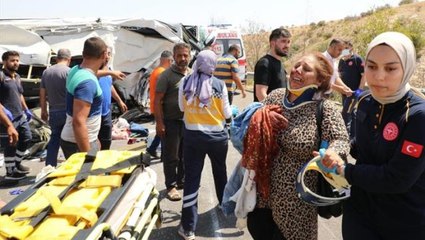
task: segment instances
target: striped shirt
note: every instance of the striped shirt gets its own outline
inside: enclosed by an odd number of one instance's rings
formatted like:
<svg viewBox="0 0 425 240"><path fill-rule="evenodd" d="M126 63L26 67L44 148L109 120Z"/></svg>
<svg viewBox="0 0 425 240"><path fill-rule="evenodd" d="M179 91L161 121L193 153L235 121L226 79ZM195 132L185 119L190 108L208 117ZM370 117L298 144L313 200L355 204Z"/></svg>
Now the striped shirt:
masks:
<svg viewBox="0 0 425 240"><path fill-rule="evenodd" d="M238 73L238 67L239 67L237 59L232 55L230 54L226 54L221 57L217 59L216 69L215 70L213 75L217 78L224 81L226 85L228 92L234 92L236 87L236 85L232 77L232 72L234 73Z"/></svg>

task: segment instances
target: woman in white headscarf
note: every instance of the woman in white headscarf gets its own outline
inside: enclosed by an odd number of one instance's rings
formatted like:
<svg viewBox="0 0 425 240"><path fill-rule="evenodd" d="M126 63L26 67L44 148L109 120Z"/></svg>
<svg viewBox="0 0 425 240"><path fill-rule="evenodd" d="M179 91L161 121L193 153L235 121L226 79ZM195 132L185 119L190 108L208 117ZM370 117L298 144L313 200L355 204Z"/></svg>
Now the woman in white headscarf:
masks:
<svg viewBox="0 0 425 240"><path fill-rule="evenodd" d="M371 92L361 98L358 104L355 126L355 140L352 150L352 155L357 159L356 164L345 164L329 150L322 162L329 167L338 166L337 171L345 177L351 185L351 196L344 206L342 229L344 239L365 239L372 240L376 239L395 240L407 239L412 240L425 240L425 156L424 152L425 138L425 100L410 87L409 82L415 70L416 60L415 48L411 40L403 34L395 32L388 32L378 35L369 45L366 58L365 77Z"/></svg>

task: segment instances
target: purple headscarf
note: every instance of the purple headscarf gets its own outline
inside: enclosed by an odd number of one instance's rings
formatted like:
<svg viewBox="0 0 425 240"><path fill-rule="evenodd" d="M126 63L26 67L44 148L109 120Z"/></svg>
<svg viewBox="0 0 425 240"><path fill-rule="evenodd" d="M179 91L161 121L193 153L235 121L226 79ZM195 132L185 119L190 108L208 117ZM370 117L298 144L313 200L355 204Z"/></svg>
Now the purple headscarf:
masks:
<svg viewBox="0 0 425 240"><path fill-rule="evenodd" d="M210 102L212 92L211 77L215 69L217 56L213 51L209 50L202 50L197 56L196 62L193 66L193 73L188 76L187 80L184 84L183 89L183 93L189 105L192 103L195 96L199 98L201 108L202 107L207 106Z"/></svg>

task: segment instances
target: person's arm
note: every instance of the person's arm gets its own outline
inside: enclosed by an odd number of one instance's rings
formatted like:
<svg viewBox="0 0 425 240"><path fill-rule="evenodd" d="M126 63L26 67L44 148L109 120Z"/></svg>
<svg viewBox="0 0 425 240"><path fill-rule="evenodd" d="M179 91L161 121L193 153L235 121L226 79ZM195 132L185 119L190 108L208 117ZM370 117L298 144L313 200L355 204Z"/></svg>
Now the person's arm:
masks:
<svg viewBox="0 0 425 240"><path fill-rule="evenodd" d="M14 127L12 122L9 119L4 111L4 109L2 105L0 103L0 121L6 128L7 133L9 140L9 144L13 146L18 142L18 133Z"/></svg>
<svg viewBox="0 0 425 240"><path fill-rule="evenodd" d="M113 79L118 80L124 80L126 76L125 74L120 71L115 71L107 69L97 70L96 76L99 78L104 76L111 75Z"/></svg>
<svg viewBox="0 0 425 240"><path fill-rule="evenodd" d="M398 144L394 149L394 153L389 160L381 165L367 164L355 165L347 164L345 168L345 176L349 183L360 187L370 192L381 193L404 193L412 189L412 187L421 177L425 171L425 156L423 147L425 144L425 130L421 127L425 119L425 113L419 113L423 116L413 116L409 114L409 120L404 129L400 129L400 136L396 139L400 139ZM362 139L357 140L362 142Z"/></svg>
<svg viewBox="0 0 425 240"><path fill-rule="evenodd" d="M154 105L154 109L155 115L154 115L156 123L156 134L161 138L165 136L165 127L163 119L163 114L162 101L165 95L165 93L160 92L156 92L155 95Z"/></svg>
<svg viewBox="0 0 425 240"><path fill-rule="evenodd" d="M80 151L82 152L86 152L90 150L90 144L88 135L88 131L86 123L88 117L90 112L91 106L91 104L85 101L78 99L74 99L73 104L73 112L72 125L75 137L76 142Z"/></svg>
<svg viewBox="0 0 425 240"><path fill-rule="evenodd" d="M269 84L269 64L268 59L264 58L261 58L257 63L255 67L254 74L254 79L255 95L260 102L264 100L266 98Z"/></svg>
<svg viewBox="0 0 425 240"><path fill-rule="evenodd" d="M237 88L241 90L242 96L244 98L246 97L246 93L241 81L237 73L235 72L231 72L232 78L236 84Z"/></svg>
<svg viewBox="0 0 425 240"><path fill-rule="evenodd" d="M360 81L359 88L360 89L364 90L366 81L365 82L365 77L363 73L360 75L362 76Z"/></svg>
<svg viewBox="0 0 425 240"><path fill-rule="evenodd" d="M256 96L259 102L263 101L267 96L268 85L267 87L267 85L255 84L255 88Z"/></svg>
<svg viewBox="0 0 425 240"><path fill-rule="evenodd" d="M20 95L22 108L24 111L28 110L28 108L25 100L22 94Z"/></svg>
<svg viewBox="0 0 425 240"><path fill-rule="evenodd" d="M41 116L42 120L47 121L48 119L47 102L46 93L46 89L44 88L40 88L39 95L40 97L39 101L41 110Z"/></svg>
<svg viewBox="0 0 425 240"><path fill-rule="evenodd" d="M125 113L128 109L126 105L122 100L119 95L116 91L116 90L112 84L111 89L111 93L112 97L118 104L120 108L121 112Z"/></svg>
<svg viewBox="0 0 425 240"><path fill-rule="evenodd" d="M340 93L349 97L352 95L353 91L344 83L340 77L337 77L335 81L336 82L332 84L332 89Z"/></svg>

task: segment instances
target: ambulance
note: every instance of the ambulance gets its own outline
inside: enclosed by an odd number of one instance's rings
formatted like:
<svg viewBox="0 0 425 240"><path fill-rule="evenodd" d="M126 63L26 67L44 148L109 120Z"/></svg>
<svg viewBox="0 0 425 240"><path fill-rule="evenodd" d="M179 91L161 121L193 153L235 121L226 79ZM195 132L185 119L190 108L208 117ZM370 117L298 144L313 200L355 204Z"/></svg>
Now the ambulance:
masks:
<svg viewBox="0 0 425 240"><path fill-rule="evenodd" d="M240 33L239 29L235 28L228 24L221 25L212 25L208 26L207 31L207 35L208 33L207 39L214 35L216 41L213 41L211 47L213 51L218 55L216 56L221 56L226 53L227 53L228 49L231 45L235 44L239 46L241 50L240 54L238 58L239 67L239 71L238 75L242 82L245 82L246 78L246 69L247 65L246 56L245 50L241 33Z"/></svg>

